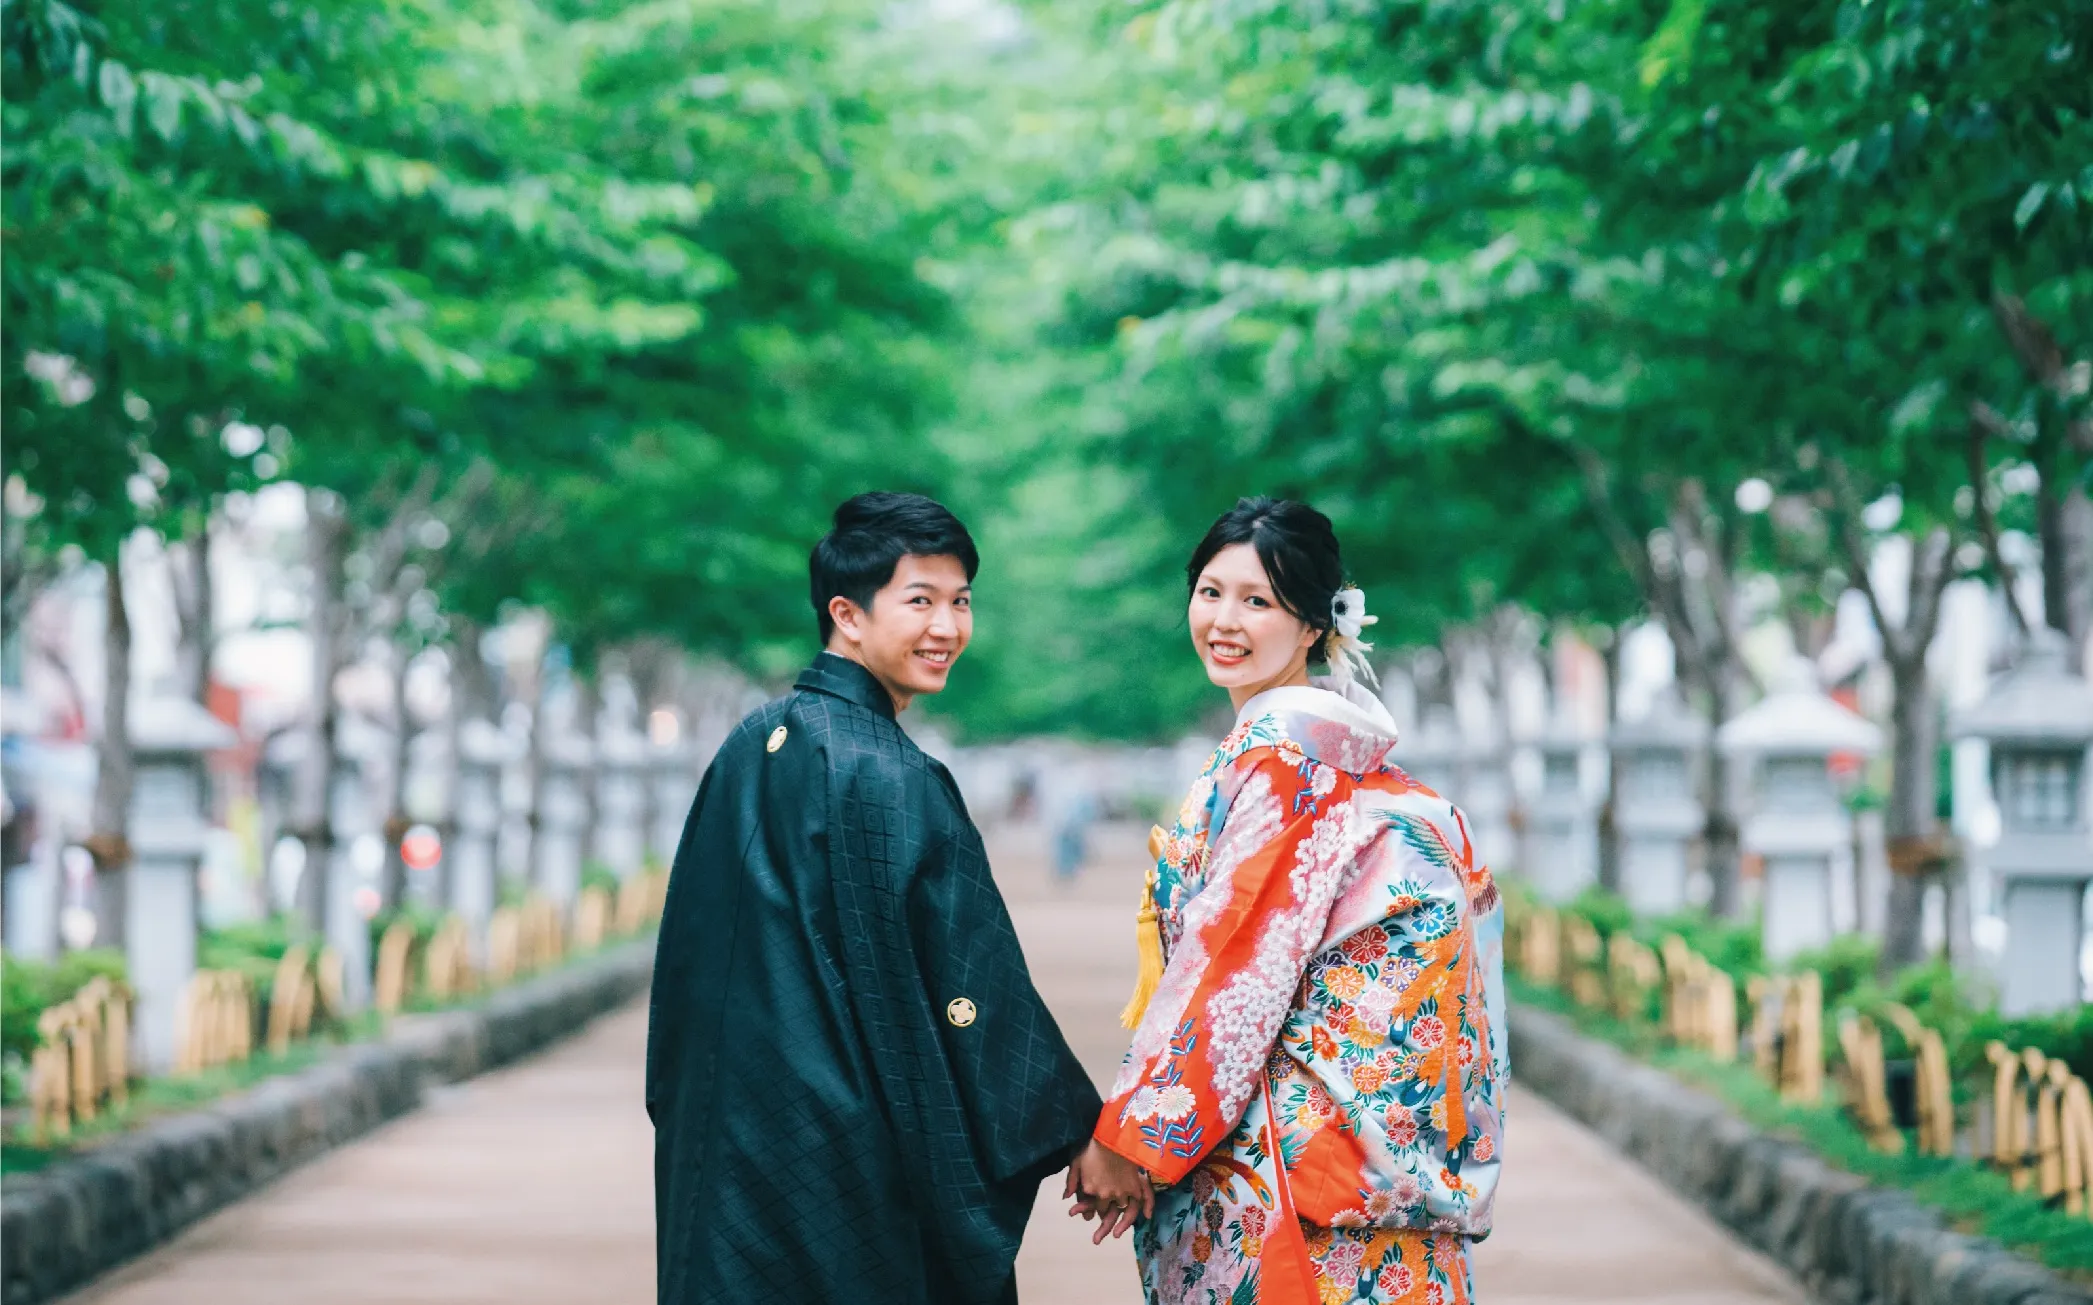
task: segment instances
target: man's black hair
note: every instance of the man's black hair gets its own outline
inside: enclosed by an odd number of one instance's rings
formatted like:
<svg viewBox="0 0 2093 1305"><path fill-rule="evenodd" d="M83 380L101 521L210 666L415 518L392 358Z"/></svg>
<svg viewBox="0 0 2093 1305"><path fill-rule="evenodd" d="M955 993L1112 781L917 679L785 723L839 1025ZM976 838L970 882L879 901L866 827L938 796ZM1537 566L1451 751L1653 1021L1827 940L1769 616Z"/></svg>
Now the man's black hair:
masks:
<svg viewBox="0 0 2093 1305"><path fill-rule="evenodd" d="M959 560L970 583L978 570L978 552L966 527L945 506L923 495L889 492L870 492L851 497L835 509L831 531L816 544L810 556L811 601L817 615L821 644L827 646L835 627L828 609L831 598L841 596L869 611L875 594L889 582L903 556L950 556Z"/></svg>

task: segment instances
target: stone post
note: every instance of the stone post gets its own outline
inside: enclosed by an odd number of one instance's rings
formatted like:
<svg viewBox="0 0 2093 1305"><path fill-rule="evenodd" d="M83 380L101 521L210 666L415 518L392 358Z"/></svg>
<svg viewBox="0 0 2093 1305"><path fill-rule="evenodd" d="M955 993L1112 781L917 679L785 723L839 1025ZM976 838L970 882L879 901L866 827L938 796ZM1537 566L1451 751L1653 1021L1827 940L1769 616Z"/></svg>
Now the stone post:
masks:
<svg viewBox="0 0 2093 1305"><path fill-rule="evenodd" d="M498 725L508 749L500 771L499 787L501 822L496 838L497 883L527 885L532 881L536 841L533 814L536 796L532 770L529 710L518 703L510 703Z"/></svg>
<svg viewBox="0 0 2093 1305"><path fill-rule="evenodd" d="M536 812L537 822L534 843L534 879L539 890L564 912L578 897L585 850L583 841L589 818L589 797L585 787L587 772L594 760L594 747L584 735L570 734L554 737L546 746Z"/></svg>
<svg viewBox="0 0 2093 1305"><path fill-rule="evenodd" d="M1561 902L1572 900L1597 880L1596 811L1585 793L1582 778L1584 739L1564 724L1545 733L1537 747L1541 765L1540 787L1530 803L1519 872L1547 900Z"/></svg>
<svg viewBox="0 0 2093 1305"><path fill-rule="evenodd" d="M447 848L449 908L462 919L469 939L482 940L498 899L497 870L497 841L502 824L501 785L503 771L514 750L510 739L490 723L480 720L464 721L457 734L460 754L456 760L456 791L453 798L451 847Z"/></svg>
<svg viewBox="0 0 2093 1305"><path fill-rule="evenodd" d="M123 872L125 904L123 945L130 984L135 994L138 1065L146 1073L163 1073L175 1064L181 1004L197 965L198 875L207 831L205 751L235 745L235 731L187 699L167 698L137 702L130 711L130 730L137 773L128 817L133 861Z"/></svg>
<svg viewBox="0 0 2093 1305"><path fill-rule="evenodd" d="M639 871L645 859L648 837L646 826L648 801L646 764L648 760L648 745L645 737L625 730L607 735L599 745L595 775L597 804L594 856L623 879Z"/></svg>
<svg viewBox="0 0 2093 1305"><path fill-rule="evenodd" d="M322 919L322 939L338 953L343 963L343 998L349 1013L360 1011L369 1003L371 980L369 920L377 912L386 853L381 820L366 773L375 755L375 740L362 731L345 730L344 745L335 760L329 806L334 841L329 854Z"/></svg>
<svg viewBox="0 0 2093 1305"><path fill-rule="evenodd" d="M2000 814L2000 838L1986 855L1998 883L2007 927L2000 1010L2011 1017L2075 1007L2082 999L2081 951L2083 943L2085 892L2093 877L2093 817L2089 817L2088 751L2093 745L2093 687L2070 670L2066 641L2053 630L2038 630L2019 663L1995 685L1987 697L1954 721L1953 735L1988 743L1993 792Z"/></svg>
<svg viewBox="0 0 2093 1305"><path fill-rule="evenodd" d="M1642 718L1617 724L1609 735L1621 787L1614 797L1615 828L1618 834L1620 891L1634 913L1649 916L1671 915L1686 908L1693 847L1704 827L1705 813L1697 798L1693 767L1708 732L1706 722L1686 708L1672 688L1654 698L1649 712Z"/></svg>
<svg viewBox="0 0 2093 1305"><path fill-rule="evenodd" d="M6 954L19 959L47 961L57 956L59 940L57 926L62 889L62 875L58 859L57 841L40 837L28 849L28 858L16 865L4 867L4 878L0 878L0 921L4 921Z"/></svg>
<svg viewBox="0 0 2093 1305"><path fill-rule="evenodd" d="M1416 730L1401 737L1392 753L1400 767L1414 779L1466 810L1463 791L1466 780L1466 757L1453 713L1446 707L1427 708Z"/></svg>
<svg viewBox="0 0 2093 1305"><path fill-rule="evenodd" d="M1881 729L1822 693L1813 663L1800 656L1789 663L1767 698L1726 723L1717 734L1717 744L1726 754L1756 765L1753 809L1742 830L1744 847L1763 859L1762 930L1766 958L1776 962L1827 944L1833 936L1833 862L1851 849L1852 821L1833 785L1828 763L1834 753L1872 754L1882 747Z"/></svg>
<svg viewBox="0 0 2093 1305"><path fill-rule="evenodd" d="M43 726L42 715L33 700L10 689L0 688L0 736L6 740L0 751L0 802L13 829L0 846L0 922L4 922L6 955L19 959L50 960L59 950L58 923L63 881L59 858L63 840L56 836L59 823L46 808L41 789L40 747L32 734Z"/></svg>
<svg viewBox="0 0 2093 1305"><path fill-rule="evenodd" d="M693 772L695 757L693 751L679 742L654 745L649 774L650 801L649 852L651 859L663 867L671 866L694 798L697 785Z"/></svg>
<svg viewBox="0 0 2093 1305"><path fill-rule="evenodd" d="M1532 869L1511 863L1521 849L1510 825L1514 795L1508 755L1497 741L1464 747L1464 773L1459 790L1446 795L1468 816L1476 846L1476 862L1500 870L1514 871L1531 881Z"/></svg>

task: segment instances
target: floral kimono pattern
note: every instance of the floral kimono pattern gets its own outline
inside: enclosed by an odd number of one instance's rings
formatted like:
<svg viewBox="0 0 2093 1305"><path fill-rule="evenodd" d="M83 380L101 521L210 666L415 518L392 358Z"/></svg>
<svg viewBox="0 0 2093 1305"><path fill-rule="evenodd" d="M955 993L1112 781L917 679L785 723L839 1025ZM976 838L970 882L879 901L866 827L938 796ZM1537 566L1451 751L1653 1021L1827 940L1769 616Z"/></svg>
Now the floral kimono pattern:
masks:
<svg viewBox="0 0 2093 1305"><path fill-rule="evenodd" d="M1319 688L1278 688L1252 699L1191 790L1155 869L1153 888L1167 958L1164 972L1102 1113L1096 1137L1167 1185L1135 1239L1150 1305L1462 1305L1471 1300L1468 1243L1488 1235L1501 1155L1505 1061L1501 1012L1501 907L1488 869L1477 865L1462 814L1386 760L1396 737L1384 711Z"/></svg>

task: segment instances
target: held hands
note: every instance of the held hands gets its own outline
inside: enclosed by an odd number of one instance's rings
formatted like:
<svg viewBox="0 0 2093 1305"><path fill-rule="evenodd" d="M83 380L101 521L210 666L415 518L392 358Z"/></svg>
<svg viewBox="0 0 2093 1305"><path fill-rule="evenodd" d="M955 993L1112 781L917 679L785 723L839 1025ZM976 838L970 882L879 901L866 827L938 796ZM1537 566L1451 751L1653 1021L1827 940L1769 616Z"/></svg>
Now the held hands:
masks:
<svg viewBox="0 0 2093 1305"><path fill-rule="evenodd" d="M1092 1139L1069 1167L1063 1199L1073 1198L1069 1216L1101 1220L1092 1242L1099 1245L1108 1235L1118 1237L1133 1227L1137 1217L1149 1217L1153 1214L1154 1190L1146 1171Z"/></svg>

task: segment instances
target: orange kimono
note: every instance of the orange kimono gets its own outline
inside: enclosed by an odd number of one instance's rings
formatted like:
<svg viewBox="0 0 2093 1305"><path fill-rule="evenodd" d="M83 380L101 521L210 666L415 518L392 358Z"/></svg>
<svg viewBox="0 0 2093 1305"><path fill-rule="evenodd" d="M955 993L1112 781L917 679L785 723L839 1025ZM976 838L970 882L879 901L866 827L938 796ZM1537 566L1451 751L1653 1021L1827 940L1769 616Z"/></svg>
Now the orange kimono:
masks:
<svg viewBox="0 0 2093 1305"><path fill-rule="evenodd" d="M1396 731L1377 703L1318 688L1283 687L1253 698L1192 789L1157 864L1153 886L1167 963L1102 1113L1096 1137L1167 1185L1135 1240L1150 1305L1450 1305L1471 1300L1468 1244L1488 1234L1501 1157L1503 1090L1508 1074L1501 1033L1501 907L1488 870L1476 865L1462 814L1388 761Z"/></svg>

